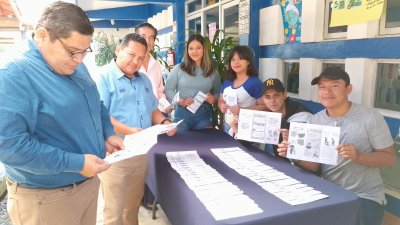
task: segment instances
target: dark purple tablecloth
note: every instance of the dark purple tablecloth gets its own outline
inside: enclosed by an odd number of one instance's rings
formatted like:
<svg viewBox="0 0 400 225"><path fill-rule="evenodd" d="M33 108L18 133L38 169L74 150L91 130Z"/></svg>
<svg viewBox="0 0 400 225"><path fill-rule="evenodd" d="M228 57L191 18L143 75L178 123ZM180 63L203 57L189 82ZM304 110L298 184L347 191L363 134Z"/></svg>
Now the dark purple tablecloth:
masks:
<svg viewBox="0 0 400 225"><path fill-rule="evenodd" d="M247 149L248 153L260 161L330 196L329 198L301 205L291 206L263 189L255 183L230 168L221 161L211 152L210 148L233 147L238 146L245 149L242 145L225 133L213 129L177 133L173 138L164 135L158 136L158 143L149 151L149 168L147 182L150 189L154 194L170 221L174 225L208 225L219 224L254 225L354 225L360 209L360 202L356 195L301 169L282 160L271 156L258 149ZM186 151L189 150L196 150L202 159L209 165L215 169L223 176L241 189L260 206L264 213L229 219L220 221L216 221L186 184L176 171L170 166L165 154L170 151Z"/></svg>

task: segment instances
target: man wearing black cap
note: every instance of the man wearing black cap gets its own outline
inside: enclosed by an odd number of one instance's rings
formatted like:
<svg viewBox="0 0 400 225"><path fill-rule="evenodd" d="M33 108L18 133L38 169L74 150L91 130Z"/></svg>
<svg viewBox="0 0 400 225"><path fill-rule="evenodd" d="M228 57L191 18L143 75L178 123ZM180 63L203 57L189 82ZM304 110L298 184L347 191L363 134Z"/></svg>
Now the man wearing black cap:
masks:
<svg viewBox="0 0 400 225"><path fill-rule="evenodd" d="M273 112L282 113L281 128L284 129L289 129L289 124L291 121L302 122L308 122L308 121L312 115L310 111L300 103L291 100L287 95L287 93L282 83L279 79L271 78L264 81L263 86L263 102L267 107L269 111ZM265 148L266 151L273 151L274 155L278 156L277 149L277 145L266 145ZM280 137L280 141L282 141L282 137Z"/></svg>
<svg viewBox="0 0 400 225"><path fill-rule="evenodd" d="M396 161L396 156L394 151L393 142L388 126L383 117L375 110L349 101L348 97L352 90L349 75L342 69L334 67L324 69L321 74L312 80L311 85L318 84L318 92L320 101L326 108L313 116L309 122L313 124L336 126L341 128L340 142L337 148L339 155L338 165L334 166L303 161L299 161L298 165L306 169L313 171L321 169L322 177L355 193L361 198L362 204L362 218L359 219L359 224L370 225L380 225L383 217L384 210L383 206L386 202L385 196L383 190L383 183L380 174L379 168L393 165ZM286 156L287 148L288 144L286 140L278 145L278 151L281 156Z"/></svg>

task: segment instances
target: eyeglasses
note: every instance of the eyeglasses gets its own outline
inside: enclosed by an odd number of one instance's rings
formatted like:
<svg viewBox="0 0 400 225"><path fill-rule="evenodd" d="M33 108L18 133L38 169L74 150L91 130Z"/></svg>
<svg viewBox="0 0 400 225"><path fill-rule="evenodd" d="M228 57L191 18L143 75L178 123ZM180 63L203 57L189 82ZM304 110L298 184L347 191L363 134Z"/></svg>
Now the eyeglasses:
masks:
<svg viewBox="0 0 400 225"><path fill-rule="evenodd" d="M63 47L68 53L71 59L72 58L74 59L79 56L85 57L87 53L93 52L90 46L89 47L89 48L83 51L70 51L63 41L59 38L56 39L61 43Z"/></svg>

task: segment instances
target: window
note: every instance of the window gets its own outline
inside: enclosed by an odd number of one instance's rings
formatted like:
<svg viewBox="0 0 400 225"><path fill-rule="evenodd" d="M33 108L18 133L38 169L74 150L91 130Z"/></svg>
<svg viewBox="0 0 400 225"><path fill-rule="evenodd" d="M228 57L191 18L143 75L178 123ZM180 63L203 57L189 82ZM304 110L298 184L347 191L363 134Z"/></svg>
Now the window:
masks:
<svg viewBox="0 0 400 225"><path fill-rule="evenodd" d="M389 34L400 34L400 1L398 0L386 0L386 2L382 16L380 22L380 34L386 35Z"/></svg>
<svg viewBox="0 0 400 225"><path fill-rule="evenodd" d="M324 16L325 14L324 27L324 39L344 38L346 37L347 33L347 25L334 27L329 27L330 22L331 18L332 10L331 5L334 0L330 0L325 0L325 11ZM335 0L335 1L339 1L337 0Z"/></svg>
<svg viewBox="0 0 400 225"><path fill-rule="evenodd" d="M323 64L323 66L322 70L326 69L328 67L338 67L344 70L345 70L345 66L344 62L328 61L324 61Z"/></svg>
<svg viewBox="0 0 400 225"><path fill-rule="evenodd" d="M222 25L225 29L225 35L231 37L233 37L233 41L234 45L239 45L240 38L239 35L239 5L235 4L226 4L222 6L223 17L222 20Z"/></svg>
<svg viewBox="0 0 400 225"><path fill-rule="evenodd" d="M216 3L220 1L218 0L206 0L206 4L209 5L215 4Z"/></svg>
<svg viewBox="0 0 400 225"><path fill-rule="evenodd" d="M284 84L288 93L298 94L299 92L299 69L300 65L299 62L287 61L284 64Z"/></svg>
<svg viewBox="0 0 400 225"><path fill-rule="evenodd" d="M206 11L205 12L205 22L207 26L205 27L206 29L206 35L204 36L209 36L211 40L214 36L216 29L219 29L219 9L218 7L214 7Z"/></svg>
<svg viewBox="0 0 400 225"><path fill-rule="evenodd" d="M377 76L375 90L375 94L374 107L389 110L400 111L400 62L398 63L379 63L377 69Z"/></svg>
<svg viewBox="0 0 400 225"><path fill-rule="evenodd" d="M187 4L187 12L190 13L198 10L202 8L202 0L194 0Z"/></svg>
<svg viewBox="0 0 400 225"><path fill-rule="evenodd" d="M375 93L374 106L377 108L392 111L397 114L400 109L400 60L384 60L386 61L377 64L377 70L375 86ZM395 189L400 190L400 176L398 176L398 172L400 169L400 162L398 159L394 166L390 167L381 168L381 172L383 180L386 186L390 189L394 188ZM400 132L395 138L395 143L394 145L397 157L400 157Z"/></svg>
<svg viewBox="0 0 400 225"><path fill-rule="evenodd" d="M188 25L187 25L189 30L189 34L190 33L194 32L193 33L197 32L201 33L202 32L201 21L201 17L195 17L197 18L189 19L188 21Z"/></svg>
<svg viewBox="0 0 400 225"><path fill-rule="evenodd" d="M235 44L239 42L238 28L239 26L239 0L226 0L222 1L216 0L185 0L186 8L186 14L185 18L186 24L184 25L188 28L186 31L186 35L194 31L200 32L203 36L212 36L215 29L225 30L225 33L220 33L222 39L224 38L224 34L234 37Z"/></svg>

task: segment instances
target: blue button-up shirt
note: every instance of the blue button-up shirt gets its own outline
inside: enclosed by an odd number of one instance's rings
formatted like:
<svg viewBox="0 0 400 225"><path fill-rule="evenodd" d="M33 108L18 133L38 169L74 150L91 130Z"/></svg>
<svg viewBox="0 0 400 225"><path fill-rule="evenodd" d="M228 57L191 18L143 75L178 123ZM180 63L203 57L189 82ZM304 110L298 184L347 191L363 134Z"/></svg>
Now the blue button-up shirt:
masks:
<svg viewBox="0 0 400 225"><path fill-rule="evenodd" d="M104 67L101 71L106 71L100 77L97 85L101 98L108 109L110 115L120 122L130 127L149 128L152 124L152 113L158 108L158 101L154 95L150 81L146 75L139 73L130 79L123 74L114 61Z"/></svg>
<svg viewBox="0 0 400 225"><path fill-rule="evenodd" d="M85 66L81 63L71 76L62 76L53 71L44 59L34 42L30 40L26 49L8 62L0 66L0 161L5 164L7 176L23 186L33 188L37 187L50 188L63 186L85 179L78 173L82 170L84 163L84 154L92 154L105 158L105 151L104 140L114 133L107 111L100 100L95 83L91 79Z"/></svg>

